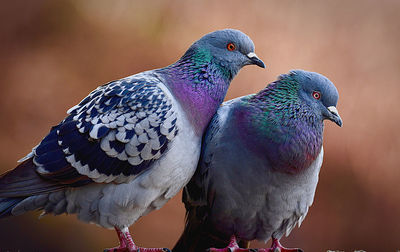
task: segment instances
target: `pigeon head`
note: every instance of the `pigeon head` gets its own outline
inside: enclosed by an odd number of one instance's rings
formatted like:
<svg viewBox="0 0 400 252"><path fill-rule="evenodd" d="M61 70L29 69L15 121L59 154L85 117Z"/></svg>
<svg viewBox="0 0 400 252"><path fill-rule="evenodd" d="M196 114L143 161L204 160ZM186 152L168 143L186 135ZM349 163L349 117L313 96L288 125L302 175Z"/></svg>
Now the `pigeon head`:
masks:
<svg viewBox="0 0 400 252"><path fill-rule="evenodd" d="M256 65L265 69L265 64L260 60L254 52L255 47L253 41L245 34L239 30L229 29L225 29L212 32L204 36L193 44L186 53L191 55L195 54L208 55L211 60L229 75L229 79L232 79L239 71L243 67L247 65Z"/></svg>
<svg viewBox="0 0 400 252"><path fill-rule="evenodd" d="M189 119L193 125L196 125L197 133L202 134L215 112L223 101L231 81L243 66L248 65L257 65L261 67L265 67L264 63L258 58L254 52L254 45L251 39L239 30L226 29L217 31L207 34L192 44L182 57L177 62L156 71L164 79L167 86L189 116Z"/></svg>
<svg viewBox="0 0 400 252"><path fill-rule="evenodd" d="M314 72L310 72L302 70L294 70L289 73L290 78L294 80L298 83L299 89L299 95L302 100L308 105L313 108L313 110L317 115L318 117L322 117L322 120L328 119L334 122L339 126L342 126L342 120L336 108L337 102L339 97L337 89L334 85L329 79L322 75ZM285 74L281 78L285 78Z"/></svg>
<svg viewBox="0 0 400 252"><path fill-rule="evenodd" d="M256 94L242 98L243 104L249 104L244 108L252 108L246 110L238 109L238 122L245 136L251 135L255 136L249 146L260 155L267 155L272 166L285 172L294 173L310 166L315 161L321 150L323 139L324 120L329 119L341 127L342 121L336 108L339 95L335 85L325 77L317 73L300 70L294 70L286 74L280 75L278 79Z"/></svg>

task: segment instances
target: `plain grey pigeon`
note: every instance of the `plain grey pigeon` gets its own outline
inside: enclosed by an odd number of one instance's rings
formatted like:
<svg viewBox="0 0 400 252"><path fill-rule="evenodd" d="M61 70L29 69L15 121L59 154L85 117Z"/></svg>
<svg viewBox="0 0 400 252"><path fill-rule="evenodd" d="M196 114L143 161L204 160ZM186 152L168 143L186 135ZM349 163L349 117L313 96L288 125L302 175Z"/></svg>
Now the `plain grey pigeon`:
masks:
<svg viewBox="0 0 400 252"><path fill-rule="evenodd" d="M93 91L77 105L68 110L68 116L59 124L53 127L45 138L22 160L20 165L0 177L0 217L19 215L32 210L43 209L45 214L50 213L57 215L62 213L77 214L80 220L97 224L106 228L115 228L121 245L108 251L139 251L139 247L134 244L128 229L139 217L161 207L189 181L195 171L200 153L202 136L213 115L223 101L231 81L243 66L252 64L265 67L263 62L255 55L253 42L248 36L237 30L227 29L209 33L193 44L177 62L164 68L143 72L102 85ZM162 251L164 249L152 249L140 248L141 252Z"/></svg>
<svg viewBox="0 0 400 252"><path fill-rule="evenodd" d="M213 118L205 134L199 164L195 174L184 190L183 199L187 210L186 227L173 251L182 252L204 251L211 247L227 247L223 249L210 248L210 251L255 251L247 248L250 240L268 241L272 237L272 247L268 249L261 249L257 251L298 251L298 249L288 249L281 246L279 240L284 234L288 235L294 227L303 221L313 200L323 159L323 122L326 118L341 126L342 122L337 110L338 92L333 83L320 74L301 70L294 70L287 74L281 75L278 79L256 94L241 97L224 103Z"/></svg>

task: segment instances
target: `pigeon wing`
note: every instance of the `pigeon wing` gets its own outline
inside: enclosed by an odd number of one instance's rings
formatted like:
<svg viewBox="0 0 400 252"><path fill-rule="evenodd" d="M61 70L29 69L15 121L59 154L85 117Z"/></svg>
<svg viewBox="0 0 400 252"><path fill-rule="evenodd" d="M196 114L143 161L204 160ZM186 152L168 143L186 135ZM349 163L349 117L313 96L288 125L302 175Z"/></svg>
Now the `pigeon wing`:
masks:
<svg viewBox="0 0 400 252"><path fill-rule="evenodd" d="M69 115L58 125L52 128L50 132L33 151L33 160L38 172L42 177L58 181L62 183L70 183L84 178L98 183L107 183L111 182L122 183L129 181L142 172L150 168L153 162L159 159L167 149L169 144L174 138L178 131L176 123L177 118L176 113L172 108L172 102L159 86L161 82L158 78L144 74L139 74L100 86L79 103L68 111Z"/></svg>

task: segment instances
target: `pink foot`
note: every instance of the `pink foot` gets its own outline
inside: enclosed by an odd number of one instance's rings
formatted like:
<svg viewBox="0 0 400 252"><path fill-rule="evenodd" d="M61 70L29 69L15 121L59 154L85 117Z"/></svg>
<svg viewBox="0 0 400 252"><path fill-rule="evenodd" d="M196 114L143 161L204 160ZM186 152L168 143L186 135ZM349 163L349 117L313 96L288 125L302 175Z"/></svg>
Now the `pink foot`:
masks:
<svg viewBox="0 0 400 252"><path fill-rule="evenodd" d="M258 251L254 249L249 249L239 248L239 246L237 243L237 241L235 235L232 235L230 239L230 241L229 245L225 248L220 249L214 248L210 248L206 251L211 252L254 252Z"/></svg>
<svg viewBox="0 0 400 252"><path fill-rule="evenodd" d="M117 247L104 249L104 252L129 252L128 248L120 246Z"/></svg>
<svg viewBox="0 0 400 252"><path fill-rule="evenodd" d="M136 249L132 250L125 247L126 248L124 248L120 246L118 247L105 249L104 252L170 252L170 250L166 248L147 248L137 247Z"/></svg>
<svg viewBox="0 0 400 252"><path fill-rule="evenodd" d="M104 252L170 252L170 250L166 248L145 248L139 247L135 245L131 236L129 232L128 228L123 228L121 231L119 228L115 227L120 243L121 244L117 247L113 248L105 249Z"/></svg>
<svg viewBox="0 0 400 252"><path fill-rule="evenodd" d="M286 248L281 245L278 239L274 238L273 237L271 247L267 249L260 249L257 251L262 252L303 252L303 250L298 248Z"/></svg>
<svg viewBox="0 0 400 252"><path fill-rule="evenodd" d="M210 252L302 252L304 251L298 248L286 248L281 245L278 239L273 238L271 248L265 249L254 249L248 248L250 249L239 248L239 246L237 243L236 237L232 234L229 245L225 248L219 249L215 248L211 248L207 250Z"/></svg>

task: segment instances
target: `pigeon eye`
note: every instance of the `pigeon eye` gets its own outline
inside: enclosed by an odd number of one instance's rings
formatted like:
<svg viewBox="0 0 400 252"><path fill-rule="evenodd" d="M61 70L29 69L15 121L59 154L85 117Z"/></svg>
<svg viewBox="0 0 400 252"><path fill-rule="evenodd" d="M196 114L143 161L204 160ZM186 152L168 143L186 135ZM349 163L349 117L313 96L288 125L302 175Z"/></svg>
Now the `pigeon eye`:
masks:
<svg viewBox="0 0 400 252"><path fill-rule="evenodd" d="M314 91L312 94L313 98L317 100L318 100L322 97L321 96L320 92Z"/></svg>
<svg viewBox="0 0 400 252"><path fill-rule="evenodd" d="M236 47L234 43L228 43L227 46L227 50L229 51L233 51L237 48Z"/></svg>

